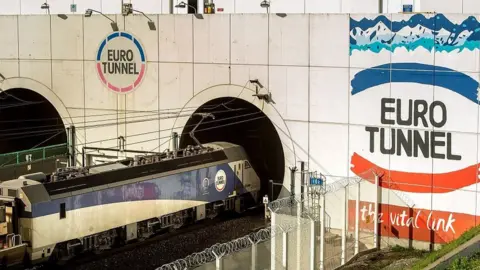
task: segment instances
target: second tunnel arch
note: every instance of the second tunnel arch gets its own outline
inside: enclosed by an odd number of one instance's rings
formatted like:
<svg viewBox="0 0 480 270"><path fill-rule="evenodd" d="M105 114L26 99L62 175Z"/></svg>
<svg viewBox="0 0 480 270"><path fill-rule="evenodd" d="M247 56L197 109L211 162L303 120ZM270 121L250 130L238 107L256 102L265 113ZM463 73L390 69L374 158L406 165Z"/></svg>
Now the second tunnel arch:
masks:
<svg viewBox="0 0 480 270"><path fill-rule="evenodd" d="M240 98L230 97L221 97L207 101L196 109L195 113L202 112L215 114L215 121L207 119L198 127L195 136L201 143L205 143L217 141L224 141L229 142L243 146L248 155L253 167L259 175L262 181L262 195L267 193L269 189L269 180L273 180L276 184L283 184L283 180L285 172L285 165L284 154L281 140L274 125L264 112L254 105ZM179 146L181 148L196 144L188 134L201 119L199 116L193 116L188 119L181 134ZM277 198L281 189L277 188L273 190L273 198Z"/></svg>

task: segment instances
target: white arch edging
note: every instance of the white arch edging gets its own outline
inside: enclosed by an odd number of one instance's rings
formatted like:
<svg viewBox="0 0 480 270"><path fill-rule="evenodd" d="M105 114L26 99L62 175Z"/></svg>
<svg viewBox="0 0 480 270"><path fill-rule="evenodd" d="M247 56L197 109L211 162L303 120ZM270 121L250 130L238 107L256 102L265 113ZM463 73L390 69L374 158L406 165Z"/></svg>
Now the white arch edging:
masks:
<svg viewBox="0 0 480 270"><path fill-rule="evenodd" d="M36 92L42 96L52 104L62 119L63 124L67 127L73 123L71 116L61 99L49 88L45 85L35 80L29 78L19 77L11 77L13 78L8 78L0 82L0 87L1 91L5 91L18 88L22 88Z"/></svg>
<svg viewBox="0 0 480 270"><path fill-rule="evenodd" d="M289 182L290 181L289 177L290 173L287 167L297 165L293 164L295 159L295 145L291 138L291 135L285 122L281 115L270 105L263 103L265 102L252 95L255 94L255 90L240 85L224 84L220 84L205 89L199 92L188 101L181 110L180 114L186 113L187 114L192 112L190 111L185 112L185 108L197 108L214 99L227 97L238 98L250 103L255 106L265 114L273 124L282 143L282 149L284 154L285 166L284 185L287 189L290 187ZM188 117L181 117L176 118L171 131L181 132L189 119Z"/></svg>

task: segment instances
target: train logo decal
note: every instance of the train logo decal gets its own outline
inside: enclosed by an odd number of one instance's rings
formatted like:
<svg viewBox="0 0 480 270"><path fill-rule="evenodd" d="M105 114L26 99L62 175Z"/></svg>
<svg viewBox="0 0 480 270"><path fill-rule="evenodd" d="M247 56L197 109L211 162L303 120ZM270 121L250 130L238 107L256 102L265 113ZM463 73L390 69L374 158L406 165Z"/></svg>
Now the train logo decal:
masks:
<svg viewBox="0 0 480 270"><path fill-rule="evenodd" d="M218 170L215 177L215 187L218 192L220 192L224 190L226 185L227 179L226 174L224 170Z"/></svg>
<svg viewBox="0 0 480 270"><path fill-rule="evenodd" d="M131 34L126 32L118 31L107 36L101 43L98 49L96 57L96 69L99 77L105 87L117 93L129 93L138 88L145 76L146 68L146 58L145 51L139 40Z"/></svg>
<svg viewBox="0 0 480 270"><path fill-rule="evenodd" d="M372 168L383 177L388 177L388 181L381 181L382 187L402 191L418 193L446 193L475 184L478 180L477 162L469 158L464 149L459 151L462 142L456 143L461 139L453 132L448 131L449 118L464 111L455 111L457 107L471 107L476 110L478 105L478 91L479 83L474 79L466 74L444 67L415 63L392 63L362 70L356 74L351 81L351 91L352 99L358 99L359 103L366 98L365 94L377 96L370 111L375 111L374 116L379 124L366 124L364 128L364 155L389 157L406 160L425 161L432 160L438 164L453 164L457 169L444 170L439 173L411 171L394 170L381 167L354 151L351 159L352 171L361 177L363 173ZM434 87L437 94L441 93L457 100L439 99L436 95L432 98L416 98L416 95L421 95ZM402 87L395 87L396 94L384 93L389 88L384 84L398 85ZM411 91L407 98L400 98L403 92ZM374 180L373 175L367 177L370 182ZM459 106L456 102L464 102ZM431 185L434 178L435 185Z"/></svg>

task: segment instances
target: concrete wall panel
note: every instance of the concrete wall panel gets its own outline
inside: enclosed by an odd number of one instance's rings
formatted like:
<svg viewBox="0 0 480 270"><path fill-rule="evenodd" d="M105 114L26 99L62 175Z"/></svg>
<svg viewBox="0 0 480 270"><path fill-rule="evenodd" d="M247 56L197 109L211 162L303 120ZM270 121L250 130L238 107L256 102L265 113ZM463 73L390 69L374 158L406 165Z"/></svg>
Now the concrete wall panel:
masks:
<svg viewBox="0 0 480 270"><path fill-rule="evenodd" d="M286 120L285 122L291 134L291 139L295 147L295 154L297 158L297 161L303 161L308 162L309 152L309 122L304 122L290 121ZM285 152L290 150L284 149Z"/></svg>
<svg viewBox="0 0 480 270"><path fill-rule="evenodd" d="M312 67L310 70L310 96L309 100L310 108L310 121L330 122L341 123L348 123L349 111L349 74L348 69L340 68L316 67Z"/></svg>
<svg viewBox="0 0 480 270"><path fill-rule="evenodd" d="M20 5L21 0L13 0L6 2L4 6L3 4L1 11L0 9L0 14L3 15L14 15L21 14L20 7L21 9L21 3Z"/></svg>
<svg viewBox="0 0 480 270"><path fill-rule="evenodd" d="M95 15L95 14L88 18L84 18L84 59L87 60L94 61L99 47L103 39L106 39L108 35L113 31L111 25L111 21L104 17L100 15ZM117 21L119 29L122 29L123 25L123 21ZM108 15L108 17L114 21L116 21L116 15Z"/></svg>
<svg viewBox="0 0 480 270"><path fill-rule="evenodd" d="M289 14L285 17L276 15L270 15L269 52L269 65L308 65L309 59L308 51L309 45L308 25L309 21L309 17L301 14Z"/></svg>
<svg viewBox="0 0 480 270"><path fill-rule="evenodd" d="M161 14L162 12L162 0L153 1L133 0L128 1L131 2L134 8L135 9L143 12L147 14ZM118 8L122 7L120 6L122 5L118 4ZM128 3L125 0L124 3Z"/></svg>
<svg viewBox="0 0 480 270"><path fill-rule="evenodd" d="M158 16L154 15L149 15L150 19L154 22L156 30L151 30L148 24L149 20L142 15L135 14L135 16L131 16L125 17L125 31L132 33L135 33L136 38L140 41L145 51L147 61L158 61L158 55L159 51L158 46Z"/></svg>
<svg viewBox="0 0 480 270"><path fill-rule="evenodd" d="M109 0L107 1L101 1L101 9L102 13L107 14L117 14L121 13L122 7L122 0ZM124 1L124 3L127 3L127 1Z"/></svg>
<svg viewBox="0 0 480 270"><path fill-rule="evenodd" d="M125 95L126 103L126 108L128 112L125 116L127 142L128 144L135 143L133 147L147 151L151 150L158 147L158 132L160 119L166 115L159 114L159 92L158 88L159 78L158 80L159 70L159 63L148 63L147 72L146 77L140 86L133 93ZM135 112L143 112L141 113L133 113Z"/></svg>
<svg viewBox="0 0 480 270"><path fill-rule="evenodd" d="M214 64L194 64L194 93L196 94L205 89L216 85L225 84L230 84L230 69L228 65Z"/></svg>
<svg viewBox="0 0 480 270"><path fill-rule="evenodd" d="M19 75L19 64L18 60L0 60L0 74L6 78L14 77L18 77ZM0 84L0 90L1 88L1 82Z"/></svg>
<svg viewBox="0 0 480 270"><path fill-rule="evenodd" d="M18 16L19 38L19 59L51 59L50 40L50 17L46 16L33 15L31 16Z"/></svg>
<svg viewBox="0 0 480 270"><path fill-rule="evenodd" d="M77 6L77 14L84 14L87 9L91 9L96 10L102 12L102 1L94 0L76 0L75 3Z"/></svg>
<svg viewBox="0 0 480 270"><path fill-rule="evenodd" d="M268 64L268 23L267 16L263 14L249 14L242 16L235 16L231 18L231 58L232 64L255 64L264 65Z"/></svg>
<svg viewBox="0 0 480 270"><path fill-rule="evenodd" d="M261 7L259 1L255 0L240 0L242 1L235 0L235 10L234 8L235 13L266 13L266 9Z"/></svg>
<svg viewBox="0 0 480 270"><path fill-rule="evenodd" d="M21 14L25 15L48 14L48 10L43 10L41 9L41 5L46 2L43 0L21 0L20 3L20 8Z"/></svg>
<svg viewBox="0 0 480 270"><path fill-rule="evenodd" d="M458 83L462 82L461 78L466 75L478 82L480 78L478 73L464 73L442 72L435 72L436 85L434 87L434 100L443 102L445 104L447 111L447 120L443 126L439 129L450 131L453 131L469 133L477 133L479 125L479 106L471 101L462 96L457 93L445 88L436 81L441 80L445 80L454 81ZM439 110L435 112L436 119L441 119L441 113ZM457 104L454 108L451 104Z"/></svg>
<svg viewBox="0 0 480 270"><path fill-rule="evenodd" d="M343 33L348 33L350 16L346 15L311 15L310 18L310 66L343 67L348 67L349 63L349 36ZM328 55L324 53L328 51Z"/></svg>
<svg viewBox="0 0 480 270"><path fill-rule="evenodd" d="M463 0L421 0L421 10L424 12L429 12L446 13L450 12L451 13L462 13L463 3L462 5ZM471 11L467 11L465 12L469 12Z"/></svg>
<svg viewBox="0 0 480 270"><path fill-rule="evenodd" d="M255 86L250 84L249 81L250 80L258 79L260 83L265 84L268 82L268 66L246 65L231 65L231 83L237 85L243 86L246 85L250 85L250 87L255 88Z"/></svg>
<svg viewBox="0 0 480 270"><path fill-rule="evenodd" d="M70 9L70 5L74 2L71 0L48 0L48 3L50 7L50 14L71 14ZM40 4L40 5L46 2L44 0L44 2ZM25 0L21 0L23 1Z"/></svg>
<svg viewBox="0 0 480 270"><path fill-rule="evenodd" d="M83 108L85 104L84 103L84 98L83 61L74 61L58 60L54 60L51 67L52 73L53 86L52 90L64 103L64 105L68 108L72 107L77 108Z"/></svg>
<svg viewBox="0 0 480 270"><path fill-rule="evenodd" d="M65 60L83 60L83 39L84 41L83 32L83 16L69 16L64 19L57 16L52 16L52 59Z"/></svg>
<svg viewBox="0 0 480 270"><path fill-rule="evenodd" d="M230 63L230 15L225 15L217 14L214 16L204 16L203 19L193 19L194 28L194 63Z"/></svg>
<svg viewBox="0 0 480 270"><path fill-rule="evenodd" d="M19 65L20 77L30 78L37 81L52 90L52 69L51 71L52 66L50 61L36 60L20 60Z"/></svg>
<svg viewBox="0 0 480 270"><path fill-rule="evenodd" d="M381 20L377 22L372 26L366 25L357 25L362 19L369 20L375 20L377 16L369 14L352 14L350 17L350 29L349 36L356 41L356 46L350 46L350 67L367 68L385 64L390 62L392 58L391 51L388 45L385 47L383 41L388 40L392 38L392 33L391 14L382 15L388 20ZM365 53L369 47L372 43L375 49L375 53Z"/></svg>
<svg viewBox="0 0 480 270"><path fill-rule="evenodd" d="M193 39L193 16L185 16L163 15L159 17L158 30L159 28L159 40L158 44L159 48L159 61L164 62L193 62L193 50L194 46Z"/></svg>
<svg viewBox="0 0 480 270"><path fill-rule="evenodd" d="M18 58L18 27L17 29L18 17L16 16L0 16L0 36L2 37L0 40L0 48L3 48L0 51L0 59L14 59Z"/></svg>
<svg viewBox="0 0 480 270"><path fill-rule="evenodd" d="M97 141L115 138L117 137L117 111L118 105L117 94L105 88L101 83L96 72L95 63L90 61L84 61L85 69L84 80L85 86L85 116L96 115L88 118L90 128L86 128L86 136L87 142ZM89 146L110 147L116 147L118 141L114 140L107 141L102 141Z"/></svg>
<svg viewBox="0 0 480 270"><path fill-rule="evenodd" d="M270 66L269 73L269 84L268 88L276 104L275 106L285 119L292 120L308 121L308 106L304 106L308 103L308 68L302 67Z"/></svg>
<svg viewBox="0 0 480 270"><path fill-rule="evenodd" d="M480 13L480 2L475 0L463 0L463 8L462 10L469 13L476 13L474 14ZM449 12L451 12L450 10Z"/></svg>
<svg viewBox="0 0 480 270"><path fill-rule="evenodd" d="M344 13L381 13L379 2L378 0L366 0L359 2L361 1L351 0L343 0L341 1L342 11Z"/></svg>
<svg viewBox="0 0 480 270"><path fill-rule="evenodd" d="M310 154L309 169L313 171L317 171L330 176L344 176L348 175L349 147L349 131L348 126L344 125L321 123L310 123Z"/></svg>
<svg viewBox="0 0 480 270"><path fill-rule="evenodd" d="M305 0L305 10L309 13L341 13L341 5L340 1L336 0Z"/></svg>
<svg viewBox="0 0 480 270"><path fill-rule="evenodd" d="M287 0L276 0L271 2L270 11L272 13L283 13L287 12L292 13L304 13L305 11L305 1L298 1L294 2Z"/></svg>

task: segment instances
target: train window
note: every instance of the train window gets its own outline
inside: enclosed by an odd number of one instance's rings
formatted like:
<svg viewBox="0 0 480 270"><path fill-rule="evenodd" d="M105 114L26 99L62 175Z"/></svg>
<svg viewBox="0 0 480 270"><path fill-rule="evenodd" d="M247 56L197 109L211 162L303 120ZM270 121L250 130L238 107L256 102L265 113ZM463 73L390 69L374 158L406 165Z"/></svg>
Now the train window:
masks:
<svg viewBox="0 0 480 270"><path fill-rule="evenodd" d="M247 169L251 167L250 163L247 161L245 161L245 169Z"/></svg>
<svg viewBox="0 0 480 270"><path fill-rule="evenodd" d="M8 189L8 196L12 197L16 197L17 192L15 191L17 190L12 189Z"/></svg>
<svg viewBox="0 0 480 270"><path fill-rule="evenodd" d="M66 208L65 203L61 203L60 206L60 219L62 219L66 218Z"/></svg>
<svg viewBox="0 0 480 270"><path fill-rule="evenodd" d="M237 173L236 169L236 165L234 165L234 172Z"/></svg>

